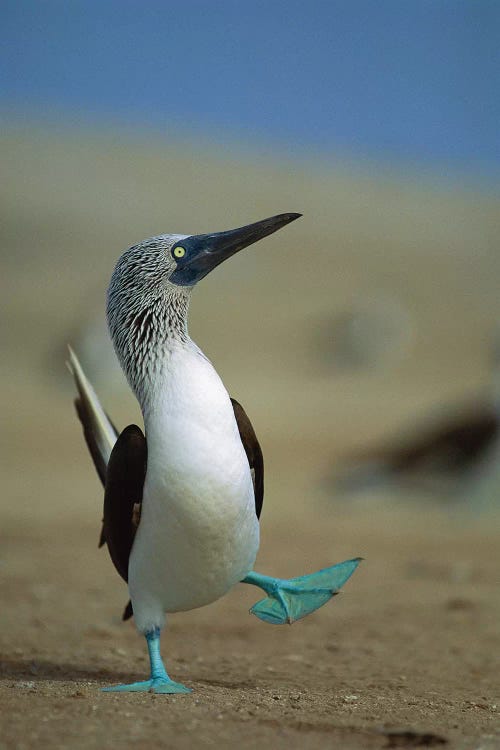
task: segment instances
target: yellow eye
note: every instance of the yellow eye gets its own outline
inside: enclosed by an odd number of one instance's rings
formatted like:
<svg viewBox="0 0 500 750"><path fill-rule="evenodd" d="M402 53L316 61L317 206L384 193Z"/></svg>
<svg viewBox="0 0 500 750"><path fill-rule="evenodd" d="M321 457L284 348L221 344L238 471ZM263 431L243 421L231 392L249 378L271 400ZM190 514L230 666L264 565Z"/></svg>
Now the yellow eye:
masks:
<svg viewBox="0 0 500 750"><path fill-rule="evenodd" d="M182 258L186 253L186 252L185 248L181 246L178 246L174 248L173 253L176 258Z"/></svg>

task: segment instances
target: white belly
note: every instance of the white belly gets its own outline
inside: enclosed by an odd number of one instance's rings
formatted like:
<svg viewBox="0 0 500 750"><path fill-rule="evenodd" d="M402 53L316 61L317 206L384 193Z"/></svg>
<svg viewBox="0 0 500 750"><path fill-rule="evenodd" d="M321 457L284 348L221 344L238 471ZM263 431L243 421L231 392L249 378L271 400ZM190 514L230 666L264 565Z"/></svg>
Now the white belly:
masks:
<svg viewBox="0 0 500 750"><path fill-rule="evenodd" d="M146 435L148 443L148 464L144 490L141 520L133 546L129 567L129 587L137 626L142 632L163 625L164 613L195 608L217 600L252 569L258 549L259 531L250 469L240 438L228 394L210 363L194 347L173 352L153 406L145 414Z"/></svg>

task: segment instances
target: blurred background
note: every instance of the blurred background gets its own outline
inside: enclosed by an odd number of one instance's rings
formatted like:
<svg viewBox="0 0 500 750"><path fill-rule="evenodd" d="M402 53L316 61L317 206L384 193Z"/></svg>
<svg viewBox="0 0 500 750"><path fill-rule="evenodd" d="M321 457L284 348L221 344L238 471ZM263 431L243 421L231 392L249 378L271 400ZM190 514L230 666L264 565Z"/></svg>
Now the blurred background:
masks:
<svg viewBox="0 0 500 750"><path fill-rule="evenodd" d="M104 555L93 551L101 510L101 493L72 409L73 385L64 365L66 343L72 344L119 428L141 417L116 365L104 322L105 291L119 252L142 238L164 232L199 233L236 227L280 212L299 211L304 218L223 265L196 289L191 310L190 333L214 363L232 395L244 404L263 446L267 471L262 558L275 573L298 574L313 566L361 553L373 559L372 573L358 573L361 591L404 588L411 576L430 582L426 596L455 596L453 586L474 585L498 542L498 528L488 520L499 508L500 305L499 301L500 91L500 6L492 0L301 2L172 1L2 2L0 113L3 337L0 391L4 421L2 517L4 560L16 560L17 589L49 609L56 562L75 575L105 578L107 599L119 610L124 596ZM49 552L46 572L35 572L26 551L39 544ZM48 588L31 590L37 574ZM356 613L367 604L355 598Z"/></svg>

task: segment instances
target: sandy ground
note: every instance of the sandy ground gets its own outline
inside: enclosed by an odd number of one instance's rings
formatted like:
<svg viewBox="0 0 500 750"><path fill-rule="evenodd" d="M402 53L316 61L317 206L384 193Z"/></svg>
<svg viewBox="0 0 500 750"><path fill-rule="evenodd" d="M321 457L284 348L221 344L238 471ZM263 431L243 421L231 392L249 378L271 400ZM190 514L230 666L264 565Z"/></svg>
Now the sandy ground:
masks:
<svg viewBox="0 0 500 750"><path fill-rule="evenodd" d="M95 551L96 527L88 523L7 524L2 534L2 602L1 664L2 748L196 747L371 748L448 745L459 748L496 748L500 746L498 668L500 608L498 594L498 535L481 528L465 531L433 518L432 531L412 514L381 513L376 524L363 514L326 520L314 514L296 524L265 523L259 568L285 575L311 570L356 551L367 559L339 597L309 619L291 626L265 626L247 613L255 599L254 592L243 587L209 608L171 618L164 645L169 673L195 690L190 696L114 695L98 692L102 685L145 678L147 665L144 645L131 624L120 624L119 617L126 595L105 554Z"/></svg>
<svg viewBox="0 0 500 750"><path fill-rule="evenodd" d="M448 747L463 750L500 749L500 630L498 497L478 513L472 495L467 505L382 491L362 499L340 500L323 481L341 455L389 433L414 415L487 384L487 344L498 313L498 204L491 198L359 177L333 176L299 166L249 165L243 182L239 163L214 155L195 165L191 156L78 137L67 141L46 134L25 132L2 138L4 235L1 255L9 276L2 293L8 317L0 376L4 430L0 541L0 748L214 747L334 748ZM201 207L191 231L224 228L285 210L309 210L309 218L293 233L232 261L200 289L193 307L193 333L253 420L265 451L267 479L258 570L282 576L298 575L359 554L366 559L338 597L310 618L291 627L265 625L247 613L260 592L242 585L211 607L170 617L162 648L171 675L194 689L190 696L118 695L100 693L101 686L145 677L146 650L132 623L119 622L127 594L104 550L96 550L102 497L73 414L71 384L64 371L64 341L80 342L81 321L102 317L102 292L120 248L145 235L187 226L186 189L191 180ZM380 295L381 291L405 302L415 331L407 353L372 371L334 371L317 331L354 299ZM138 417L132 400L101 354L87 359L108 409L120 426ZM168 215L178 213L181 226L159 224L166 205ZM225 189L209 190L211 173Z"/></svg>

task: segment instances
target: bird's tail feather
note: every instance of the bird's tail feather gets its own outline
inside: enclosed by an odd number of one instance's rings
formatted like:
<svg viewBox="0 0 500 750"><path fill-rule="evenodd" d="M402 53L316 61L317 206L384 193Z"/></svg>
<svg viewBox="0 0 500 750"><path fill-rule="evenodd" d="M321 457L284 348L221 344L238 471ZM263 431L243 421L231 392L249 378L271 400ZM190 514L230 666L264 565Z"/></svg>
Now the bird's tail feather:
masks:
<svg viewBox="0 0 500 750"><path fill-rule="evenodd" d="M83 428L85 438L97 472L104 486L107 466L111 452L118 436L117 431L101 405L99 400L92 386L86 376L74 351L68 345L69 355L67 366L73 376L78 393L75 403L77 413Z"/></svg>

